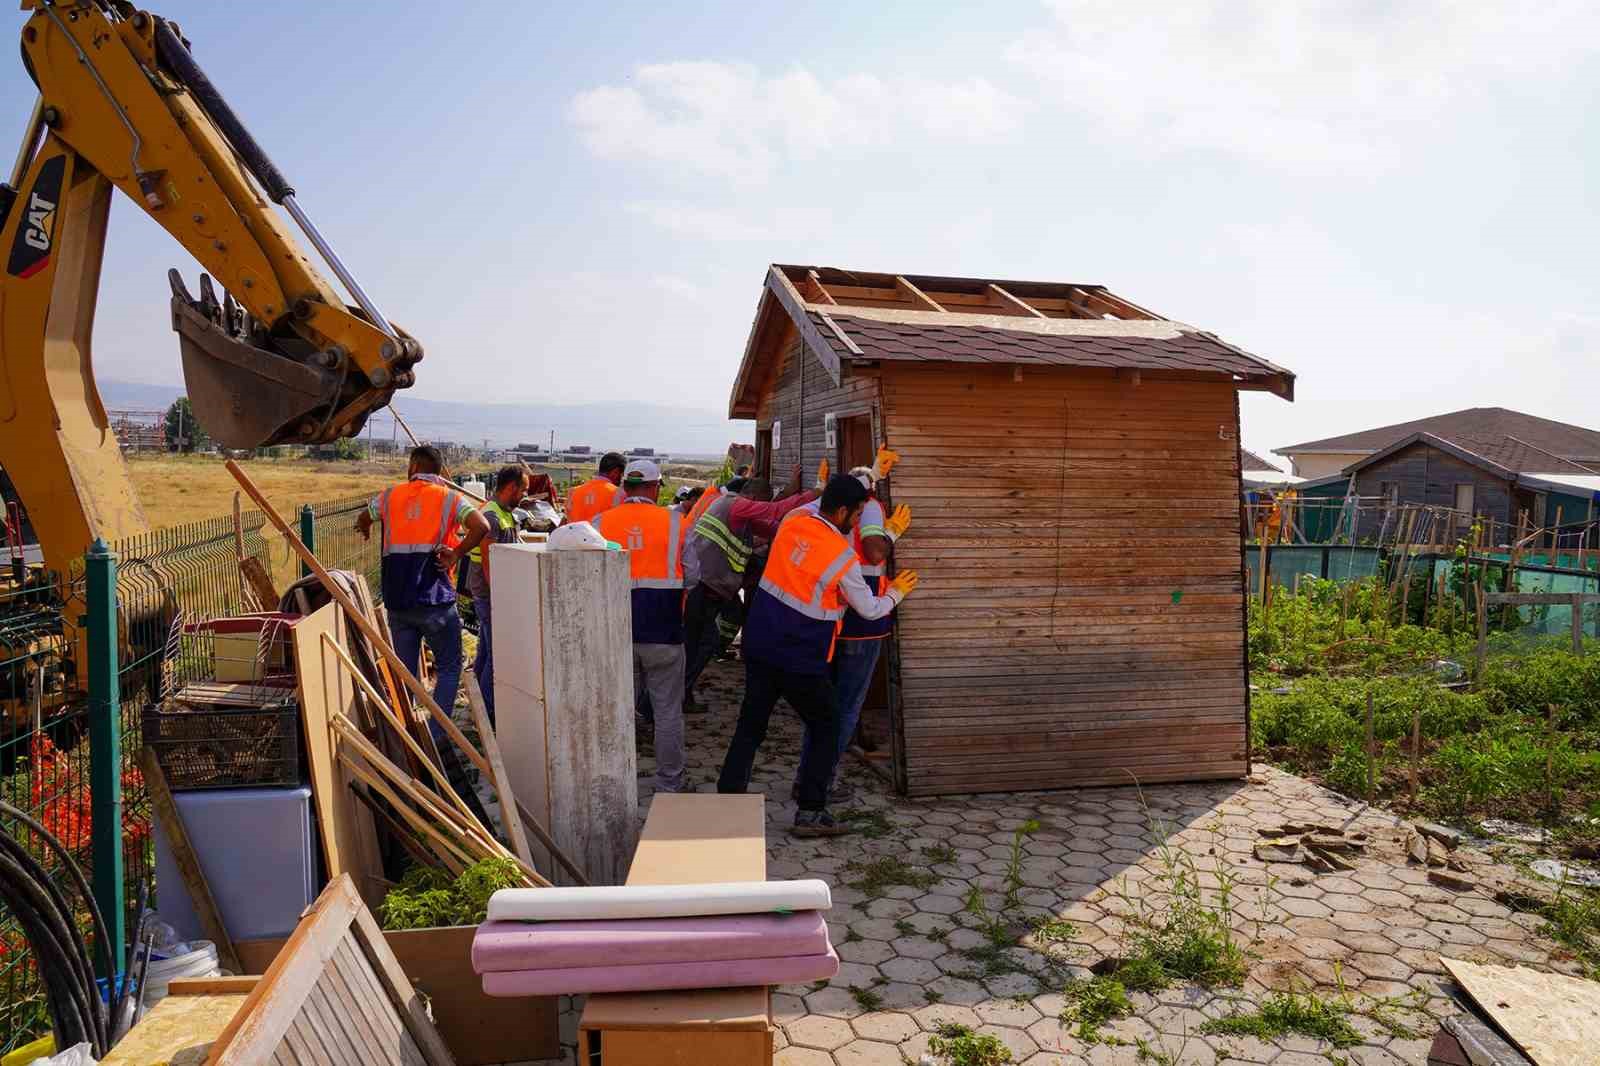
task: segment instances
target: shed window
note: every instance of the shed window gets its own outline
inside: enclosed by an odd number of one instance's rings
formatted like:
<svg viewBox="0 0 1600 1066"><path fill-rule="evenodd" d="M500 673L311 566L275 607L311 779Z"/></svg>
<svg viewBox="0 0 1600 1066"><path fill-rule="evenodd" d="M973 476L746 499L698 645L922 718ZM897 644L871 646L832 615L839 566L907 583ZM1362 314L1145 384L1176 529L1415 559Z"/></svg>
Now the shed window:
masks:
<svg viewBox="0 0 1600 1066"><path fill-rule="evenodd" d="M1454 510L1469 515L1474 514L1474 485L1470 483L1455 484L1454 495Z"/></svg>

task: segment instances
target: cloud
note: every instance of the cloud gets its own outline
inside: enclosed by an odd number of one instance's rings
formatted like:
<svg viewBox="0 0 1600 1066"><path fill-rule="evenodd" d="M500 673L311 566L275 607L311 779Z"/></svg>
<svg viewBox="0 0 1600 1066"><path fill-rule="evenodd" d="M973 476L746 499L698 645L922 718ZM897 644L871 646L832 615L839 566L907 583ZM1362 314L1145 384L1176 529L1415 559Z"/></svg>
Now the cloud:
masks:
<svg viewBox="0 0 1600 1066"><path fill-rule="evenodd" d="M1282 3L1277 0L1203 0L1179 5L1111 0L1058 0L1049 4L1055 24L1015 42L1005 53L1015 67L1036 77L1049 92L1051 102L1110 132L1160 148L1204 148L1290 166L1381 165L1387 153L1405 149L1447 117L1453 119L1504 92L1562 102L1563 73L1575 72L1584 57L1600 54L1600 17L1592 4L1561 0L1533 8L1427 0L1406 4Z"/></svg>
<svg viewBox="0 0 1600 1066"><path fill-rule="evenodd" d="M768 76L753 66L707 61L682 61L639 66L630 85L603 85L577 93L568 112L586 147L599 158L649 163L744 183L762 182L786 162L810 160L839 150L868 151L881 146L903 147L907 138L935 142L988 142L1010 138L1020 131L1028 104L980 76L954 81L919 78L886 79L861 73L827 81L800 67Z"/></svg>

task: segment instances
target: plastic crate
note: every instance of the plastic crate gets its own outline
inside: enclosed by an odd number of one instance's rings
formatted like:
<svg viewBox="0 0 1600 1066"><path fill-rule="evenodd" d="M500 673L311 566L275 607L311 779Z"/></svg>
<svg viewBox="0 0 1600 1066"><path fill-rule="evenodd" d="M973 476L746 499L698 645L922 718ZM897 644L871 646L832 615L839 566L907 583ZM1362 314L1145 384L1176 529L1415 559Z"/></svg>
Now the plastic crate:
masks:
<svg viewBox="0 0 1600 1066"><path fill-rule="evenodd" d="M291 693L261 707L219 707L202 709L176 699L148 707L143 716L143 742L152 749L173 791L300 785L303 776L299 708Z"/></svg>

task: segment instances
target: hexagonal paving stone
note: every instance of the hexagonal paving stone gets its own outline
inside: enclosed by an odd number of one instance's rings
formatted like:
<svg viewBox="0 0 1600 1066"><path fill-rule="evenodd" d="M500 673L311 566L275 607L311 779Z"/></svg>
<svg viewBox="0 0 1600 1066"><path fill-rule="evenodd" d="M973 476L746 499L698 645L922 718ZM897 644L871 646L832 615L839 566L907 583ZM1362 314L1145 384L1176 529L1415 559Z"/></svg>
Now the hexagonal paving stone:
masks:
<svg viewBox="0 0 1600 1066"><path fill-rule="evenodd" d="M930 960L938 958L949 951L948 944L919 937L902 937L892 941L890 945L895 955L905 959Z"/></svg>
<svg viewBox="0 0 1600 1066"><path fill-rule="evenodd" d="M835 950L842 961L873 965L894 957L896 953L890 944L882 941L858 939L834 944Z"/></svg>
<svg viewBox="0 0 1600 1066"><path fill-rule="evenodd" d="M974 1009L985 1023L1016 1028L1027 1028L1040 1019L1040 1012L1028 1000L1005 999L993 1000L978 1004Z"/></svg>
<svg viewBox="0 0 1600 1066"><path fill-rule="evenodd" d="M883 975L892 979L923 985L930 983L943 976L942 970L931 961L925 959L909 957L897 957L880 964L879 969Z"/></svg>
<svg viewBox="0 0 1600 1066"><path fill-rule="evenodd" d="M814 1048L830 1051L854 1039L855 1035L849 1024L841 1019L817 1015L811 1015L784 1026L785 1032L792 1045Z"/></svg>
<svg viewBox="0 0 1600 1066"><path fill-rule="evenodd" d="M1386 954L1382 955L1359 952L1348 956L1347 965L1369 978L1403 981L1409 979L1412 969L1394 954Z"/></svg>
<svg viewBox="0 0 1600 1066"><path fill-rule="evenodd" d="M897 1043L908 1039L920 1029L911 1014L899 1012L876 1011L872 1013L861 1015L851 1020L852 1027L859 1036L867 1039Z"/></svg>
<svg viewBox="0 0 1600 1066"><path fill-rule="evenodd" d="M812 1015L825 1015L840 1018L849 1018L860 1012L860 1008L847 988L841 985L831 985L821 990L812 992L805 996L805 1004Z"/></svg>
<svg viewBox="0 0 1600 1066"><path fill-rule="evenodd" d="M833 1066L834 1061L828 1053L820 1050L790 1046L776 1053L773 1066Z"/></svg>
<svg viewBox="0 0 1600 1066"><path fill-rule="evenodd" d="M946 1002L942 1002L924 1007L912 1012L912 1017L923 1030L930 1032L936 1031L942 1024L958 1024L972 1028L980 1025L980 1020L972 1007Z"/></svg>
<svg viewBox="0 0 1600 1066"><path fill-rule="evenodd" d="M1332 909L1315 899L1287 898L1278 901L1277 906L1286 913L1294 916L1318 918L1327 918L1333 913Z"/></svg>
<svg viewBox="0 0 1600 1066"><path fill-rule="evenodd" d="M834 1059L838 1066L903 1066L900 1050L896 1044L867 1040L855 1040L834 1052Z"/></svg>

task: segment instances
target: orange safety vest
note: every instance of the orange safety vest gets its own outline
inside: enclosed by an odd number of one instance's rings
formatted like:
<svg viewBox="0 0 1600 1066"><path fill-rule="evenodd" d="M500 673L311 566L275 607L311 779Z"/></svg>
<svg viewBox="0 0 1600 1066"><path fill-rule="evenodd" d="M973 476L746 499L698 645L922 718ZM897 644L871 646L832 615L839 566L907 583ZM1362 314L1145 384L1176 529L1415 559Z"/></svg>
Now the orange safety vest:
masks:
<svg viewBox="0 0 1600 1066"><path fill-rule="evenodd" d="M597 477L575 488L569 501L566 517L567 522L594 521L597 516L621 504L625 498L623 490L607 478Z"/></svg>
<svg viewBox="0 0 1600 1066"><path fill-rule="evenodd" d="M699 519L713 503L725 495L724 491L716 486L709 486L697 499L687 516L687 528L692 530Z"/></svg>
<svg viewBox="0 0 1600 1066"><path fill-rule="evenodd" d="M779 524L745 629L745 648L759 658L787 668L807 671L831 660L834 646L847 605L840 588L844 576L858 560L849 540L821 515L805 514Z"/></svg>
<svg viewBox="0 0 1600 1066"><path fill-rule="evenodd" d="M463 497L460 493L437 483L419 478L386 489L379 497L379 509L382 528L382 555L431 553L454 540L458 544L456 515Z"/></svg>
<svg viewBox="0 0 1600 1066"><path fill-rule="evenodd" d="M684 516L677 511L640 500L631 500L602 513L594 523L602 536L621 545L628 552L632 590L633 638L634 643L668 644L683 643L682 604L684 581L681 549Z"/></svg>
<svg viewBox="0 0 1600 1066"><path fill-rule="evenodd" d="M383 600L394 611L422 605L441 605L454 602L455 594L449 575L440 571L433 556L439 547L461 543L457 522L463 496L456 490L431 480L419 478L386 489L377 500L378 517L381 524L381 585Z"/></svg>

